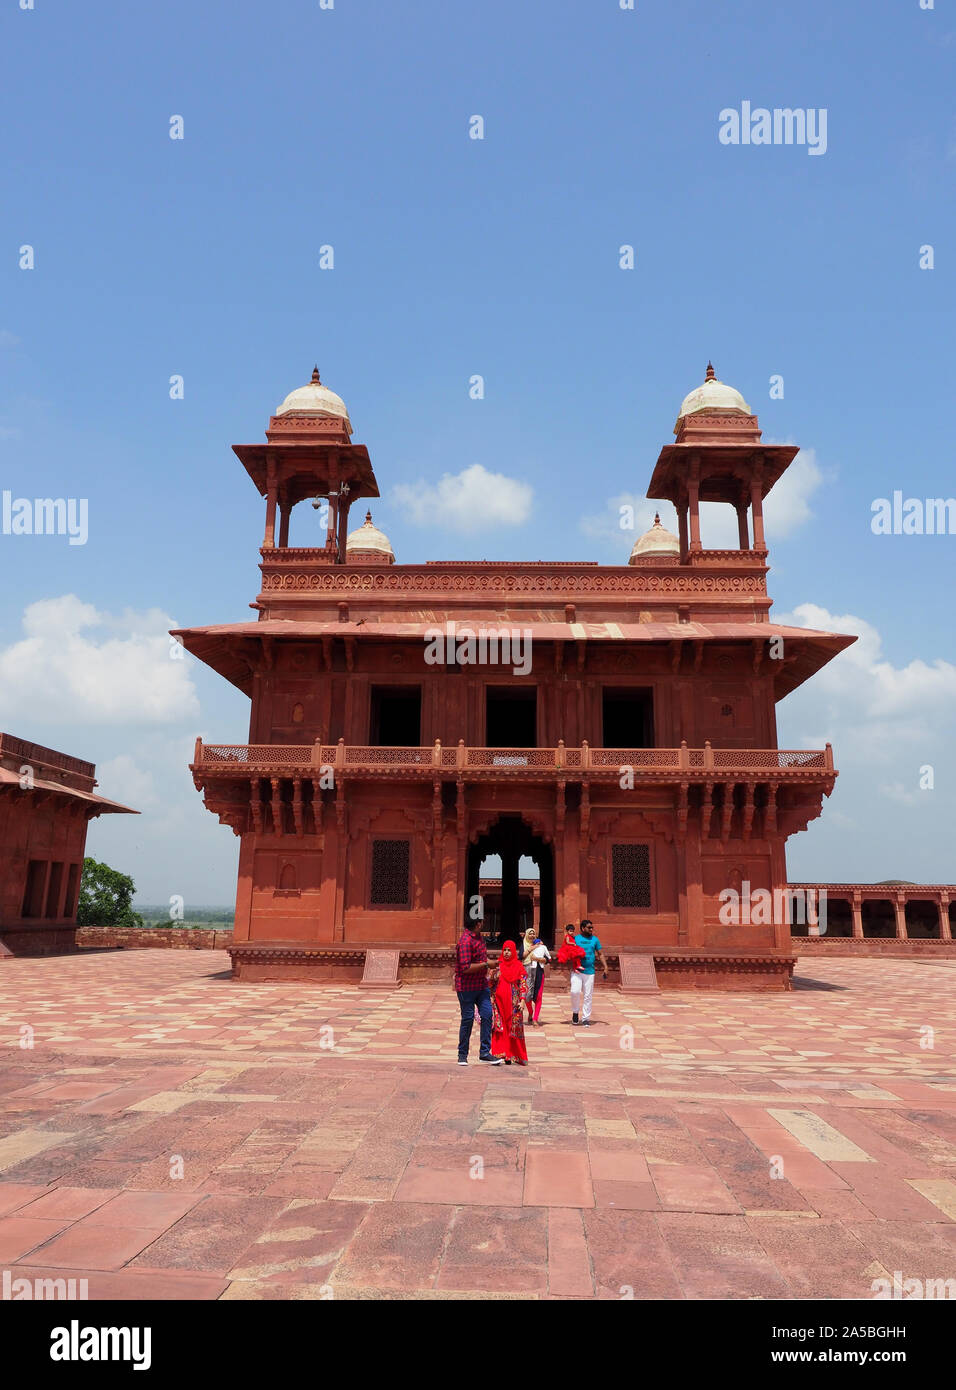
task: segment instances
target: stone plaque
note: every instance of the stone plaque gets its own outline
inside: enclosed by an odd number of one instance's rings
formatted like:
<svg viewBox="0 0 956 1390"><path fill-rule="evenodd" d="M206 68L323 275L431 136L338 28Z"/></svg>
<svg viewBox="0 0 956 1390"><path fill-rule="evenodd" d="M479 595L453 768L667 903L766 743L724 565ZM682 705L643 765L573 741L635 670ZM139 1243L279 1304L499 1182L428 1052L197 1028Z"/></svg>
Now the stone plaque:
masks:
<svg viewBox="0 0 956 1390"><path fill-rule="evenodd" d="M653 954L620 951L619 958L621 980L619 988L623 993L659 993Z"/></svg>
<svg viewBox="0 0 956 1390"><path fill-rule="evenodd" d="M399 949L368 949L366 952L363 977L360 983L361 987L384 989L396 989L402 987L398 976L400 953Z"/></svg>

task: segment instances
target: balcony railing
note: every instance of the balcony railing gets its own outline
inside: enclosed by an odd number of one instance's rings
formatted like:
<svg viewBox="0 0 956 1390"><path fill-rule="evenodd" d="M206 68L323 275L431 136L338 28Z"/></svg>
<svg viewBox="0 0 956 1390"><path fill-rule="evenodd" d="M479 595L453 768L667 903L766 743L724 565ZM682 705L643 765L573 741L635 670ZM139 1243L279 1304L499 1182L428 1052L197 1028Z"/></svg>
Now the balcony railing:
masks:
<svg viewBox="0 0 956 1390"><path fill-rule="evenodd" d="M551 774L575 780L583 775L616 776L625 767L651 778L688 776L695 780L728 778L735 775L748 779L797 777L815 773L831 778L834 774L832 748L828 743L823 750L745 749L715 749L706 741L703 748L635 749L559 745L555 748L467 747L464 743L418 747L387 747L335 744L208 745L197 739L193 768L195 772L240 771L264 776L332 767L346 774L403 770L412 775L475 775L495 777L524 771L532 775Z"/></svg>

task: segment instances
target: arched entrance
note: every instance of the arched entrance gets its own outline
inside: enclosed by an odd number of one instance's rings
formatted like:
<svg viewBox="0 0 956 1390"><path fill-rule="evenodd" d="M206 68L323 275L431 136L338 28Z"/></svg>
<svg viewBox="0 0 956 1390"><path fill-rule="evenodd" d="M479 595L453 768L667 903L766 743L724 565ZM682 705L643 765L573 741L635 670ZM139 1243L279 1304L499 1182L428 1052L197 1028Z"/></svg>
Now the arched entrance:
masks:
<svg viewBox="0 0 956 1390"><path fill-rule="evenodd" d="M522 927L518 866L521 858L529 858L536 864L540 876L539 921L534 924L544 943L550 947L554 944L555 922L555 891L553 847L518 815L502 814L469 844L466 869L467 882L466 901L470 902L479 892L480 867L484 859L490 856L500 856L502 863L501 900L493 945L498 945L503 940L516 940Z"/></svg>

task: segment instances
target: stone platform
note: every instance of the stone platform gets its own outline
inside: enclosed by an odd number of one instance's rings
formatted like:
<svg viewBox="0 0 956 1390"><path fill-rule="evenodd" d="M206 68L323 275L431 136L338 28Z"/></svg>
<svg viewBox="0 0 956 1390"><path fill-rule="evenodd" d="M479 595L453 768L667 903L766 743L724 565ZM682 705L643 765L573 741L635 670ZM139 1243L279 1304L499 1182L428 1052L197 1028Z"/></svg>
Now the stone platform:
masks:
<svg viewBox="0 0 956 1390"><path fill-rule="evenodd" d="M236 984L225 952L144 950L6 961L0 973L0 1263L17 1278L87 1278L90 1298L352 1299L869 1298L876 1278L956 1278L956 962L945 960L803 960L788 994L703 993L634 998L608 989L597 994L593 1028L571 1028L564 985L546 981L542 1028L528 1031L529 1068L456 1067L457 1000L447 987L408 983L397 993L366 992L351 984Z"/></svg>
<svg viewBox="0 0 956 1390"><path fill-rule="evenodd" d="M666 990L734 990L763 991L790 990L796 956L790 952L771 952L739 949L731 951L681 947L652 951L659 987ZM395 949L395 943L360 945L325 945L300 942L243 942L227 944L234 978L248 983L285 982L348 983L362 981L367 953L377 949ZM423 982L450 987L454 976L454 953L451 948L413 945L399 947L399 979L403 982ZM605 957L609 968L607 985L616 988L620 985L619 957L615 948L606 948ZM595 986L600 989L604 983L599 977Z"/></svg>

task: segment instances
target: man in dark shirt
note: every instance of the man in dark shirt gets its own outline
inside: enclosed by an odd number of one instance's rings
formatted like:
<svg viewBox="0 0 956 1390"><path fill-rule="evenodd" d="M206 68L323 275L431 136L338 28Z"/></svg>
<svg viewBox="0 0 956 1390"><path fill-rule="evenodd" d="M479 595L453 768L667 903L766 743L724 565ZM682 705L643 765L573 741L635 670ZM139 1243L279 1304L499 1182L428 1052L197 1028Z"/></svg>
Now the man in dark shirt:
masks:
<svg viewBox="0 0 956 1390"><path fill-rule="evenodd" d="M469 919L456 947L455 982L461 1013L458 1053L458 1065L467 1065L469 1048L476 1006L480 1017L480 1036L479 1061L499 1066L501 1059L491 1055L492 1005L487 980L487 951L480 932L480 922Z"/></svg>

